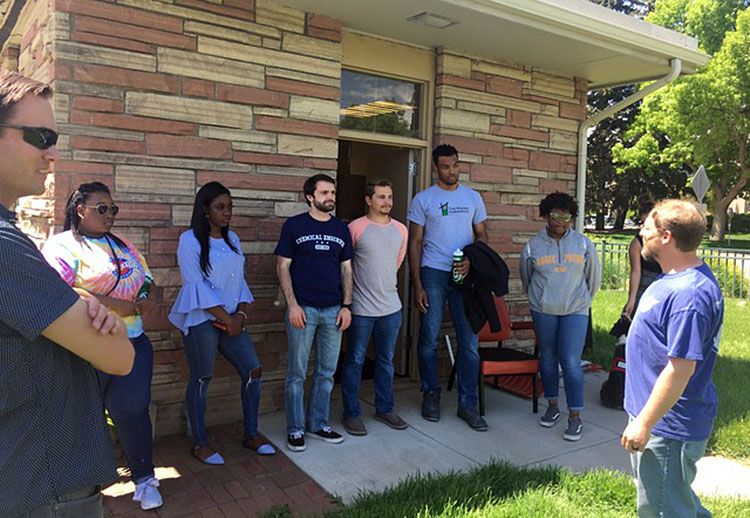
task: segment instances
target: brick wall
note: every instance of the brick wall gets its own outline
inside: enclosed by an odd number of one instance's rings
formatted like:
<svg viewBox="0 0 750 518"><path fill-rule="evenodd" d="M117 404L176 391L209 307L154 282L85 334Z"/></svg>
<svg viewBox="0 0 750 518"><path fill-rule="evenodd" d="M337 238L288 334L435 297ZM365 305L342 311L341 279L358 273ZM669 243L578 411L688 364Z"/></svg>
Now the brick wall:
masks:
<svg viewBox="0 0 750 518"><path fill-rule="evenodd" d="M300 196L303 179L320 171L336 175L341 46L341 24L331 19L254 0L177 0L168 3L151 0L96 1L92 0L55 0L54 83L58 122L63 136L60 148L63 160L56 166L54 204L59 226L68 194L81 182L99 180L110 186L121 211L114 231L132 240L145 254L165 302L158 313L145 319L155 350L153 401L158 405L157 434L180 431L184 425L182 409L188 371L179 336L165 318L181 284L175 256L179 234L187 228L197 187L216 179L232 190L235 207L232 226L242 240L247 259L246 278L256 298L249 316L251 333L264 368L264 393L261 411L282 407L286 344L282 306L276 305L278 293L273 250L284 218L307 209ZM231 366L220 357L209 393L207 423L232 421L241 416L238 377Z"/></svg>
<svg viewBox="0 0 750 518"><path fill-rule="evenodd" d="M529 314L518 273L518 261L524 245L545 224L538 217L538 203L546 194L559 190L575 195L577 131L579 122L585 118L587 84L585 80L554 76L531 67L498 62L444 48L438 50L435 109L435 143L450 143L459 150L462 163L461 181L481 192L488 212L487 229L491 246L501 254L511 270L510 294L506 298L514 315ZM520 347L532 347L532 340L528 337L516 342Z"/></svg>
<svg viewBox="0 0 750 518"><path fill-rule="evenodd" d="M272 252L284 219L307 209L300 196L303 179L317 172L336 173L341 56L341 26L337 21L258 0L116 0L39 0L29 3L2 55L4 65L53 84L61 157L46 196L22 203L27 229L41 238L63 219L64 204L73 187L96 179L109 185L121 210L114 232L130 238L144 253L155 274L163 305L145 321L156 350L152 400L158 405L157 434L180 432L184 426L182 410L188 372L179 335L165 319L181 283L175 255L179 234L187 228L197 187L215 179L231 188L235 204L233 227L242 240L247 260L246 277L255 296L249 328L264 367L264 393L261 411L283 408L286 338ZM529 67L496 62L447 49L438 49L434 127L435 143L448 142L458 147L463 162L462 181L481 192L488 210L490 242L508 262L512 273L510 302L517 317L527 312L517 275L518 257L524 243L543 225L537 217L537 201L554 189L574 192L576 125L585 115L586 81L557 77ZM207 423L232 421L242 415L236 374L224 359L218 359L209 395ZM521 347L531 344L528 337L517 342Z"/></svg>

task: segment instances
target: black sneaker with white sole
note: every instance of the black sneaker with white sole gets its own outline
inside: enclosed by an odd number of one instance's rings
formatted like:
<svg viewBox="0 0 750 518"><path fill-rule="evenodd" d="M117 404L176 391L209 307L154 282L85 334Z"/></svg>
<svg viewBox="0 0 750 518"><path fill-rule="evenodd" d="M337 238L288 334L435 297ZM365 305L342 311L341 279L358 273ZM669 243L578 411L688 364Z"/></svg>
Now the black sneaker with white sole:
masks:
<svg viewBox="0 0 750 518"><path fill-rule="evenodd" d="M305 433L298 431L295 432L293 432L287 436L287 446L289 450L298 452L306 450L305 437Z"/></svg>
<svg viewBox="0 0 750 518"><path fill-rule="evenodd" d="M320 439L326 442L335 444L343 442L344 438L342 435L334 431L328 426L324 426L322 429L314 432L310 432L309 435L312 438Z"/></svg>
<svg viewBox="0 0 750 518"><path fill-rule="evenodd" d="M544 415L539 419L539 424L544 427L551 427L555 425L560 418L560 414L559 407L555 405L556 406L548 406L546 411Z"/></svg>
<svg viewBox="0 0 750 518"><path fill-rule="evenodd" d="M581 439L582 435L582 431L583 425L581 419L574 419L568 418L568 426L565 431L563 435L563 439L570 441L577 441Z"/></svg>

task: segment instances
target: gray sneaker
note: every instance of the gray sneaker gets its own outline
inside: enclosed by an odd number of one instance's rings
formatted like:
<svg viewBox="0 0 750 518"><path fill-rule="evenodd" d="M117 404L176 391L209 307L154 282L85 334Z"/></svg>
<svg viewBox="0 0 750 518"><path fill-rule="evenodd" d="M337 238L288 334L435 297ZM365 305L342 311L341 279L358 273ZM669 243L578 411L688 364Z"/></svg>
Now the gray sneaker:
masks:
<svg viewBox="0 0 750 518"><path fill-rule="evenodd" d="M568 426L565 431L563 435L563 439L570 441L579 441L582 436L582 431L583 425L581 419L574 419L568 418Z"/></svg>
<svg viewBox="0 0 750 518"><path fill-rule="evenodd" d="M540 418L539 423L542 426L548 428L554 426L559 419L560 415L559 407L557 405L553 406L548 406L546 411L544 415Z"/></svg>
<svg viewBox="0 0 750 518"><path fill-rule="evenodd" d="M342 421L343 426L347 433L351 435L358 436L363 436L367 434L366 428L363 422L360 417L357 416L353 417L344 418Z"/></svg>

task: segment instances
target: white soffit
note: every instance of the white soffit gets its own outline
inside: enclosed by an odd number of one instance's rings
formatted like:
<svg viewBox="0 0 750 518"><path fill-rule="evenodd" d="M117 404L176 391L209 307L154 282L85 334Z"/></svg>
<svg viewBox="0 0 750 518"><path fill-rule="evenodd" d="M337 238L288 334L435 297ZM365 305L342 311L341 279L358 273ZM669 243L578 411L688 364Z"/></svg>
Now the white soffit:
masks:
<svg viewBox="0 0 750 518"><path fill-rule="evenodd" d="M426 47L445 47L508 62L538 67L563 76L583 77L589 80L590 88L627 84L661 77L669 71L669 59L676 57L683 61L683 73L693 73L710 58L699 51L696 39L639 20L583 0L279 0L285 5L313 13L326 15L340 20L344 28ZM443 30L407 21L407 19L425 11L457 22Z"/></svg>

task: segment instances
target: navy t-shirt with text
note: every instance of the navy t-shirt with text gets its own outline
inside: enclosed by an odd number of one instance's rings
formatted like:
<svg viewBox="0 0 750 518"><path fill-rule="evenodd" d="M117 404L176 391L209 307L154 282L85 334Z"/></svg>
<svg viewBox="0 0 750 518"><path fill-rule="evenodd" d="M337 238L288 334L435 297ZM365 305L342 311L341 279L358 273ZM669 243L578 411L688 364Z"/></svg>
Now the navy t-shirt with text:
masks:
<svg viewBox="0 0 750 518"><path fill-rule="evenodd" d="M298 303L302 306L308 306L320 308L340 305L343 301L340 267L340 263L353 258L353 248L350 234L346 225L340 220L334 217L324 223L311 217L309 213L304 213L288 219L284 224L274 255L292 259L290 271L294 293Z"/></svg>

